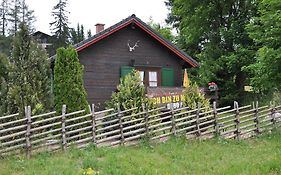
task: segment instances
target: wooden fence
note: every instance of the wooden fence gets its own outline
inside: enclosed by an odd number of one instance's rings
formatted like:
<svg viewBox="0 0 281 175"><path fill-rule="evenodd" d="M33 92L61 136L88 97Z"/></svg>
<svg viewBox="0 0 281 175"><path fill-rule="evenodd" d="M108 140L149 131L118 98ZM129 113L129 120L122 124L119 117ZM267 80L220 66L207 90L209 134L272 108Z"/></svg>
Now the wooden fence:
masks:
<svg viewBox="0 0 281 175"><path fill-rule="evenodd" d="M143 104L141 112L133 114L132 113L136 108L122 111L110 109L102 111L96 111L93 104L89 114L86 114L84 110L68 113L66 113L67 109L65 105L62 108L62 113L58 115L55 111L32 116L30 106L25 108L25 117L18 114L14 114L0 117L0 156L3 157L9 154L13 154L26 153L27 157L30 157L32 153L43 151L65 150L70 146L84 147L90 144L96 145L97 147L130 144L138 143L141 138L146 138L152 140L159 140L171 136L184 135L188 138L210 138L217 135L226 138L230 138L241 139L252 136L271 129L280 125L280 119L275 118L280 111L281 105L277 106L272 105L259 107L257 101L255 104L239 107L237 102L234 102L234 108L228 106L220 108L216 108L215 102L210 109L201 108L199 103L196 109L191 110L186 107L175 109L172 108L168 110L163 107L151 110L147 110Z"/></svg>

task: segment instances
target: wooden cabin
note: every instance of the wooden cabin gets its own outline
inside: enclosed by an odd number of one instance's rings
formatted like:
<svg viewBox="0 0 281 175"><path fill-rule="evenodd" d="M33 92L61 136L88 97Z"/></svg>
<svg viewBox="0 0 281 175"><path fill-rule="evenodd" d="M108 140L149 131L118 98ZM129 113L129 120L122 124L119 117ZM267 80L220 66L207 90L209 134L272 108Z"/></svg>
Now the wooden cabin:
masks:
<svg viewBox="0 0 281 175"><path fill-rule="evenodd" d="M104 24L96 24L97 34L75 45L81 63L84 67L84 83L87 94L88 102L103 106L104 102L109 99L119 83L120 77L124 76L133 69L139 70L144 84L147 87L155 88L164 87L182 87L182 68L198 67L198 63L187 54L175 46L175 45L164 38L145 23L134 15L133 15L104 30Z"/></svg>

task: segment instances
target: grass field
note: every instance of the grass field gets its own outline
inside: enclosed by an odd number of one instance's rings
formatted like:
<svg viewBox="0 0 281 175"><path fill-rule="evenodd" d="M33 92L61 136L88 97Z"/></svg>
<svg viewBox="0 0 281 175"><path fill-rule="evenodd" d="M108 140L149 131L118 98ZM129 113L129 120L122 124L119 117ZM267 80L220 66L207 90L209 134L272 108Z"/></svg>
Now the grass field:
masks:
<svg viewBox="0 0 281 175"><path fill-rule="evenodd" d="M137 146L110 148L99 148L89 147L83 150L71 149L64 153L47 153L39 154L28 160L22 157L14 157L7 159L0 159L0 175L72 175L87 174L114 175L174 175L197 174L273 174L281 174L281 130L279 129L270 134L267 134L254 138L242 141L226 140L218 138L206 141L192 140L187 140L183 138L172 138L168 141L164 143L152 144L143 143Z"/></svg>

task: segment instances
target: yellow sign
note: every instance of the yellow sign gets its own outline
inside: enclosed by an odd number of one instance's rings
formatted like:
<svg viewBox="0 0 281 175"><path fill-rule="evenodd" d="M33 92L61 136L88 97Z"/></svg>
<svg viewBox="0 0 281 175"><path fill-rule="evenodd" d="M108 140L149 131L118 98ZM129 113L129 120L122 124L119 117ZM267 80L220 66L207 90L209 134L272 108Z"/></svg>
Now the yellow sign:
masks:
<svg viewBox="0 0 281 175"><path fill-rule="evenodd" d="M185 97L184 95L171 95L169 96L155 97L151 98L154 104L163 104L174 103L184 101Z"/></svg>
<svg viewBox="0 0 281 175"><path fill-rule="evenodd" d="M252 92L253 91L253 87L251 86L244 86L244 91L248 92Z"/></svg>
<svg viewBox="0 0 281 175"><path fill-rule="evenodd" d="M189 87L190 83L188 77L187 71L185 68L184 72L183 83L183 87Z"/></svg>

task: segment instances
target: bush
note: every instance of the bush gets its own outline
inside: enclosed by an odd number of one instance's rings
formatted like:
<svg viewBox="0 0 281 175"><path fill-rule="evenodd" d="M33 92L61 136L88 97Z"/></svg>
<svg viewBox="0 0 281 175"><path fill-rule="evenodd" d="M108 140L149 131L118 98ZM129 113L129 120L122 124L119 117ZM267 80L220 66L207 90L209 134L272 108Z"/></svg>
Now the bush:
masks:
<svg viewBox="0 0 281 175"><path fill-rule="evenodd" d="M187 106L191 109L195 109L197 107L198 103L200 103L202 108L204 108L204 111L208 111L210 108L209 99L206 99L204 95L204 94L201 93L199 88L197 84L195 83L191 83L191 85L187 88L184 89L183 93L184 97L183 106Z"/></svg>
<svg viewBox="0 0 281 175"><path fill-rule="evenodd" d="M78 59L78 54L74 48L68 47L70 48L61 48L57 49L57 53L55 62L54 73L54 87L55 103L56 111L60 113L64 104L67 106L67 112L73 112L78 110L85 109L89 112L88 104L86 98L86 92L84 88L83 77L83 67L80 63Z"/></svg>
<svg viewBox="0 0 281 175"><path fill-rule="evenodd" d="M138 108L137 109L130 112L131 113L137 113L142 111L142 104L146 104L146 109L151 109L155 108L155 105L153 105L152 101L145 96L145 87L139 82L141 82L138 71L134 70L134 71L124 77L120 79L120 83L117 87L117 92L113 93L110 100L106 102L106 107L109 108L114 108L116 111L118 108L118 103L120 107L120 110L125 110L134 108Z"/></svg>

